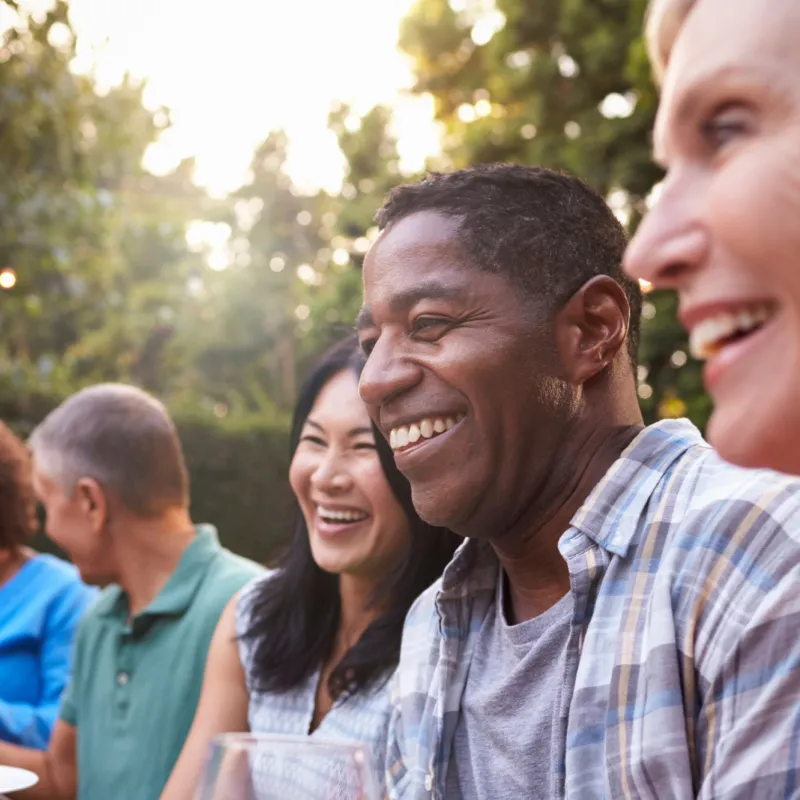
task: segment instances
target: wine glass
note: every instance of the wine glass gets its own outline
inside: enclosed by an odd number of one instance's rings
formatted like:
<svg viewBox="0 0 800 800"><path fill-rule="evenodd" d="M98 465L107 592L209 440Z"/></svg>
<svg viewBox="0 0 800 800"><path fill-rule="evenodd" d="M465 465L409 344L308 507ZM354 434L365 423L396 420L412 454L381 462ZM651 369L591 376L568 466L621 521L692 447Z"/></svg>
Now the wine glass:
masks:
<svg viewBox="0 0 800 800"><path fill-rule="evenodd" d="M212 740L208 756L194 800L380 800L372 759L365 745L347 742L328 742L307 737L258 734L224 734Z"/></svg>

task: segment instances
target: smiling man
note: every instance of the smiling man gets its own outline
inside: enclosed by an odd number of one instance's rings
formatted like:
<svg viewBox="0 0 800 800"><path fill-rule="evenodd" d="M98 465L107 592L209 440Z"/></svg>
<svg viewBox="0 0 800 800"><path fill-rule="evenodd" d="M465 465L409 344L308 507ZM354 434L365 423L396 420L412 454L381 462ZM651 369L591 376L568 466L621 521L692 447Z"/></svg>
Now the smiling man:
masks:
<svg viewBox="0 0 800 800"><path fill-rule="evenodd" d="M414 503L424 520L469 537L438 583L419 599L407 618L386 767L390 798L421 798L741 798L789 796L797 779L800 681L798 636L800 559L800 483L774 473L744 471L723 463L688 421L667 421L645 428L638 408L635 379L640 300L639 287L620 271L626 235L602 199L575 178L538 168L496 164L437 176L396 190L377 217L382 232L364 262L365 304L357 324L367 360L360 391L412 487Z"/></svg>

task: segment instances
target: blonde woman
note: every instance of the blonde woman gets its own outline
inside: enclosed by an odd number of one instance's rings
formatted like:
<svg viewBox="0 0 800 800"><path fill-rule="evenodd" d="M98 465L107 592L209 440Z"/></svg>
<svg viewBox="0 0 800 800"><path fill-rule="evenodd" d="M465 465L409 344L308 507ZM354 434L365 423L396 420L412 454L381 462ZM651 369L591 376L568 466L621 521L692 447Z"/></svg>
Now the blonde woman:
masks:
<svg viewBox="0 0 800 800"><path fill-rule="evenodd" d="M800 3L789 0L656 0L651 6L646 34L655 73L663 88L654 137L655 158L667 169L660 198L641 226L626 256L627 272L660 288L674 288L679 296L681 321L689 329L692 353L705 361L704 380L716 406L707 431L711 442L725 458L742 466L765 467L800 475L800 155Z"/></svg>

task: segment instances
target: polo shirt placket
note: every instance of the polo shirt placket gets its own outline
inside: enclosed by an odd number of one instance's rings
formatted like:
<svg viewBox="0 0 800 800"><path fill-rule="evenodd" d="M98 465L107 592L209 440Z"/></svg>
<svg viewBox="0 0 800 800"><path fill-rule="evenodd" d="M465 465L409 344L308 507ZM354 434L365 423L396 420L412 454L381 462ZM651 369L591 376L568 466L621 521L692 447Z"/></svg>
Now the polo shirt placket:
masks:
<svg viewBox="0 0 800 800"><path fill-rule="evenodd" d="M115 725L120 731L124 730L127 716L130 706L131 679L133 671L133 629L132 625L126 625L120 632L117 652L113 712Z"/></svg>

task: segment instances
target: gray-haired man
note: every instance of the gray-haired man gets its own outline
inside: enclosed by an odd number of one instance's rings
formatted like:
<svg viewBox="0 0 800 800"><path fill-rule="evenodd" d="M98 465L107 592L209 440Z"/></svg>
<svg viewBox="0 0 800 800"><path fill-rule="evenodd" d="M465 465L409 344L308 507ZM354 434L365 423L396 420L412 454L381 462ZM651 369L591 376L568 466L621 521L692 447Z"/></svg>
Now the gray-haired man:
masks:
<svg viewBox="0 0 800 800"><path fill-rule="evenodd" d="M27 768L39 774L40 782L26 797L137 800L158 799L188 732L199 695L208 647L221 611L236 591L260 572L260 567L221 548L212 526L194 526L189 515L188 477L175 427L163 406L143 391L124 385L100 385L75 394L47 418L29 440L34 458L34 487L47 513L46 533L68 553L87 583L108 586L79 626L74 653L73 673L47 753L0 744L0 763Z"/></svg>

